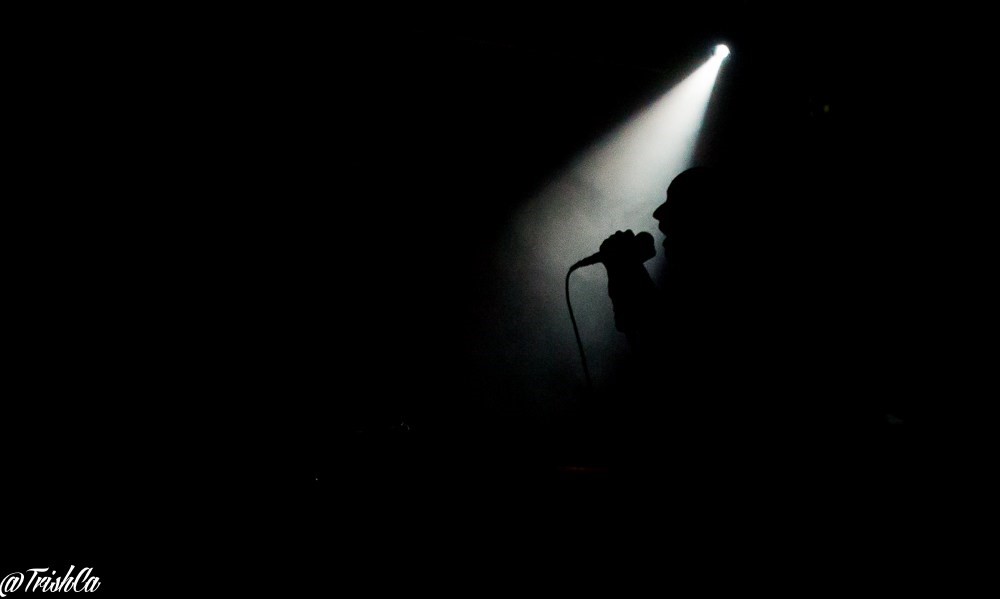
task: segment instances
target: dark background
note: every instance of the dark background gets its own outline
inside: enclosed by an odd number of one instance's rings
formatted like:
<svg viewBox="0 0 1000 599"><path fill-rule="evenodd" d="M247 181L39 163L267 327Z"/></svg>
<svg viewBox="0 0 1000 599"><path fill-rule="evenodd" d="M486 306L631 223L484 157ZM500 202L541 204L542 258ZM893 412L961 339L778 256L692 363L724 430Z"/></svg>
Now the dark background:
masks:
<svg viewBox="0 0 1000 599"><path fill-rule="evenodd" d="M964 335L975 334L981 235L974 213L990 196L980 183L989 137L980 39L971 30L975 14L872 8L836 3L768 7L751 1L646 7L551 8L486 5L464 10L377 10L52 11L5 19L7 155L3 229L5 276L4 459L11 513L27 524L49 521L42 559L94 560L111 571L122 557L179 541L228 556L240 539L276 535L306 555L325 555L325 539L349 537L372 550L436 531L426 518L476 511L477 502L453 489L504 489L502 505L521 505L511 488L565 492L579 484L608 493L608 447L579 422L580 386L566 389L565 403L535 405L524 375L533 367L506 353L501 340L531 323L505 322L497 299L516 274L505 271L501 242L508 217L587 145L670 88L723 41L734 49L716 87L698 152L698 162L749 172L746 187L802 245L788 254L814 293L828 295L815 319L849 327L833 341L868 375L851 374L874 413L894 413L920 434L955 428L976 360ZM101 542L59 524L82 512L100 532ZM249 543L264 563L279 545ZM565 468L577 463L593 469L573 483Z"/></svg>

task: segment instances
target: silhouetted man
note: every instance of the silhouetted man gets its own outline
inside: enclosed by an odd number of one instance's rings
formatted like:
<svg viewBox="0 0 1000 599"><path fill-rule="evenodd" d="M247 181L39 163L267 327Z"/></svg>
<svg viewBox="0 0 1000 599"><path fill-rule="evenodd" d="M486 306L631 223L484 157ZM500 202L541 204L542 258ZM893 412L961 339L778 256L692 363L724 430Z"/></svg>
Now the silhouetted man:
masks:
<svg viewBox="0 0 1000 599"><path fill-rule="evenodd" d="M655 437L706 459L719 455L738 456L751 446L757 451L768 444L776 432L787 432L796 370L790 333L794 319L785 313L777 278L768 275L760 239L765 224L737 202L727 183L709 168L692 168L678 175L667 189L667 200L653 214L665 236L663 268L658 287L634 252L635 237L631 231L617 232L601 244L617 328L627 336L638 364L636 382L619 402L625 415L624 427L632 427L639 436Z"/></svg>
<svg viewBox="0 0 1000 599"><path fill-rule="evenodd" d="M665 237L662 275L657 286L637 258L631 231L614 233L601 246L618 329L627 335L639 366L636 382L616 399L623 417L618 421L622 468L634 491L626 493L633 525L649 531L664 509L671 515L650 537L671 535L679 547L695 546L705 538L713 550L719 539L756 539L783 534L790 538L820 539L846 526L884 527L883 516L912 498L912 483L925 474L906 452L907 446L870 418L880 390L856 374L857 348L868 342L861 327L835 330L850 322L832 317L839 305L821 293L829 274L806 237L811 225L793 213L779 220L775 206L790 206L782 197L772 205L757 184L738 194L712 170L697 168L683 172L669 185L666 202L653 212ZM750 556L755 549L749 546L741 555Z"/></svg>
<svg viewBox="0 0 1000 599"><path fill-rule="evenodd" d="M714 170L698 167L679 174L668 187L666 202L653 212L665 237L661 275L656 286L635 253L632 231L616 232L601 245L617 327L628 337L638 366L634 386L619 400L628 415L625 424L646 435L725 454L730 459L778 452L782 461L807 448L829 451L820 432L844 432L866 422L851 402L867 393L864 386L851 378L851 348L843 346L842 333L829 329L829 314L837 309L808 286L810 281L822 280L822 272L804 275L803 266L820 270L806 244L798 242L808 224L778 219L760 184L737 195L731 183ZM657 431L650 431L649 421L656 422Z"/></svg>

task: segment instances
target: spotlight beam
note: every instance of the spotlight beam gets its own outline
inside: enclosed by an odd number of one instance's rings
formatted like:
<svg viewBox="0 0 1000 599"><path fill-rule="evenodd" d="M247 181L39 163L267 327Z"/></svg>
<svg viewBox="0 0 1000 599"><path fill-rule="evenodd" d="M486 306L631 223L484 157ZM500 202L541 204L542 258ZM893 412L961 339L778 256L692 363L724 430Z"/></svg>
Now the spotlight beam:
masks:
<svg viewBox="0 0 1000 599"><path fill-rule="evenodd" d="M563 278L568 267L581 258L593 254L605 238L617 230L631 229L638 231L653 229L652 212L662 200L670 180L690 165L714 85L725 56L717 47L713 56L653 104L591 146L550 183L516 215L508 240L502 244L504 258L516 266L507 308L519 322L531 324L512 333L506 344L518 348L519 360L536 365L535 372L564 373L570 377L580 376L577 354L563 304ZM572 281L575 310L584 344L592 357L591 372L598 382L616 355L627 351L622 336L615 333L604 268L580 269ZM533 379L529 385L541 396L563 395L567 390L560 374L545 382ZM551 384L555 389L538 388L538 384Z"/></svg>

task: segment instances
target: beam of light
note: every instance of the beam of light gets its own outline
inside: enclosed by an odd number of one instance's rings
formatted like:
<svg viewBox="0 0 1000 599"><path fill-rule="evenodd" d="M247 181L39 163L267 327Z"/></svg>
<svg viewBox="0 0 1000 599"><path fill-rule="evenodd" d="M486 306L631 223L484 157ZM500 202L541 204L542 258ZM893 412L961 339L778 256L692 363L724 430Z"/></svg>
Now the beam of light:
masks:
<svg viewBox="0 0 1000 599"><path fill-rule="evenodd" d="M722 59L724 59L730 55L730 49L725 44L720 44L715 47L714 55Z"/></svg>
<svg viewBox="0 0 1000 599"><path fill-rule="evenodd" d="M590 147L523 208L513 224L504 258L515 265L506 300L521 326L512 344L537 374L560 376L559 391L550 393L565 398L583 377L562 295L565 271L576 261L597 251L602 241L617 230L652 231L659 241L663 241L651 213L664 199L669 181L689 167L716 78L725 57L719 52L653 104ZM597 382L618 355L628 350L624 337L615 330L604 267L594 266L573 274L572 293L582 336ZM536 383L535 392L545 394Z"/></svg>

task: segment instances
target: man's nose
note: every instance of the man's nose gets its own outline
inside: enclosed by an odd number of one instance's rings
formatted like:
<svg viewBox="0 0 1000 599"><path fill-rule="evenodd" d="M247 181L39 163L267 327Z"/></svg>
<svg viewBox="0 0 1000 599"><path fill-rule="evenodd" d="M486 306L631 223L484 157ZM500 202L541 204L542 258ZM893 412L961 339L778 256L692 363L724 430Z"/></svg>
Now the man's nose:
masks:
<svg viewBox="0 0 1000 599"><path fill-rule="evenodd" d="M666 202L665 202L655 209L653 214L653 218L657 220L663 220L665 214Z"/></svg>

